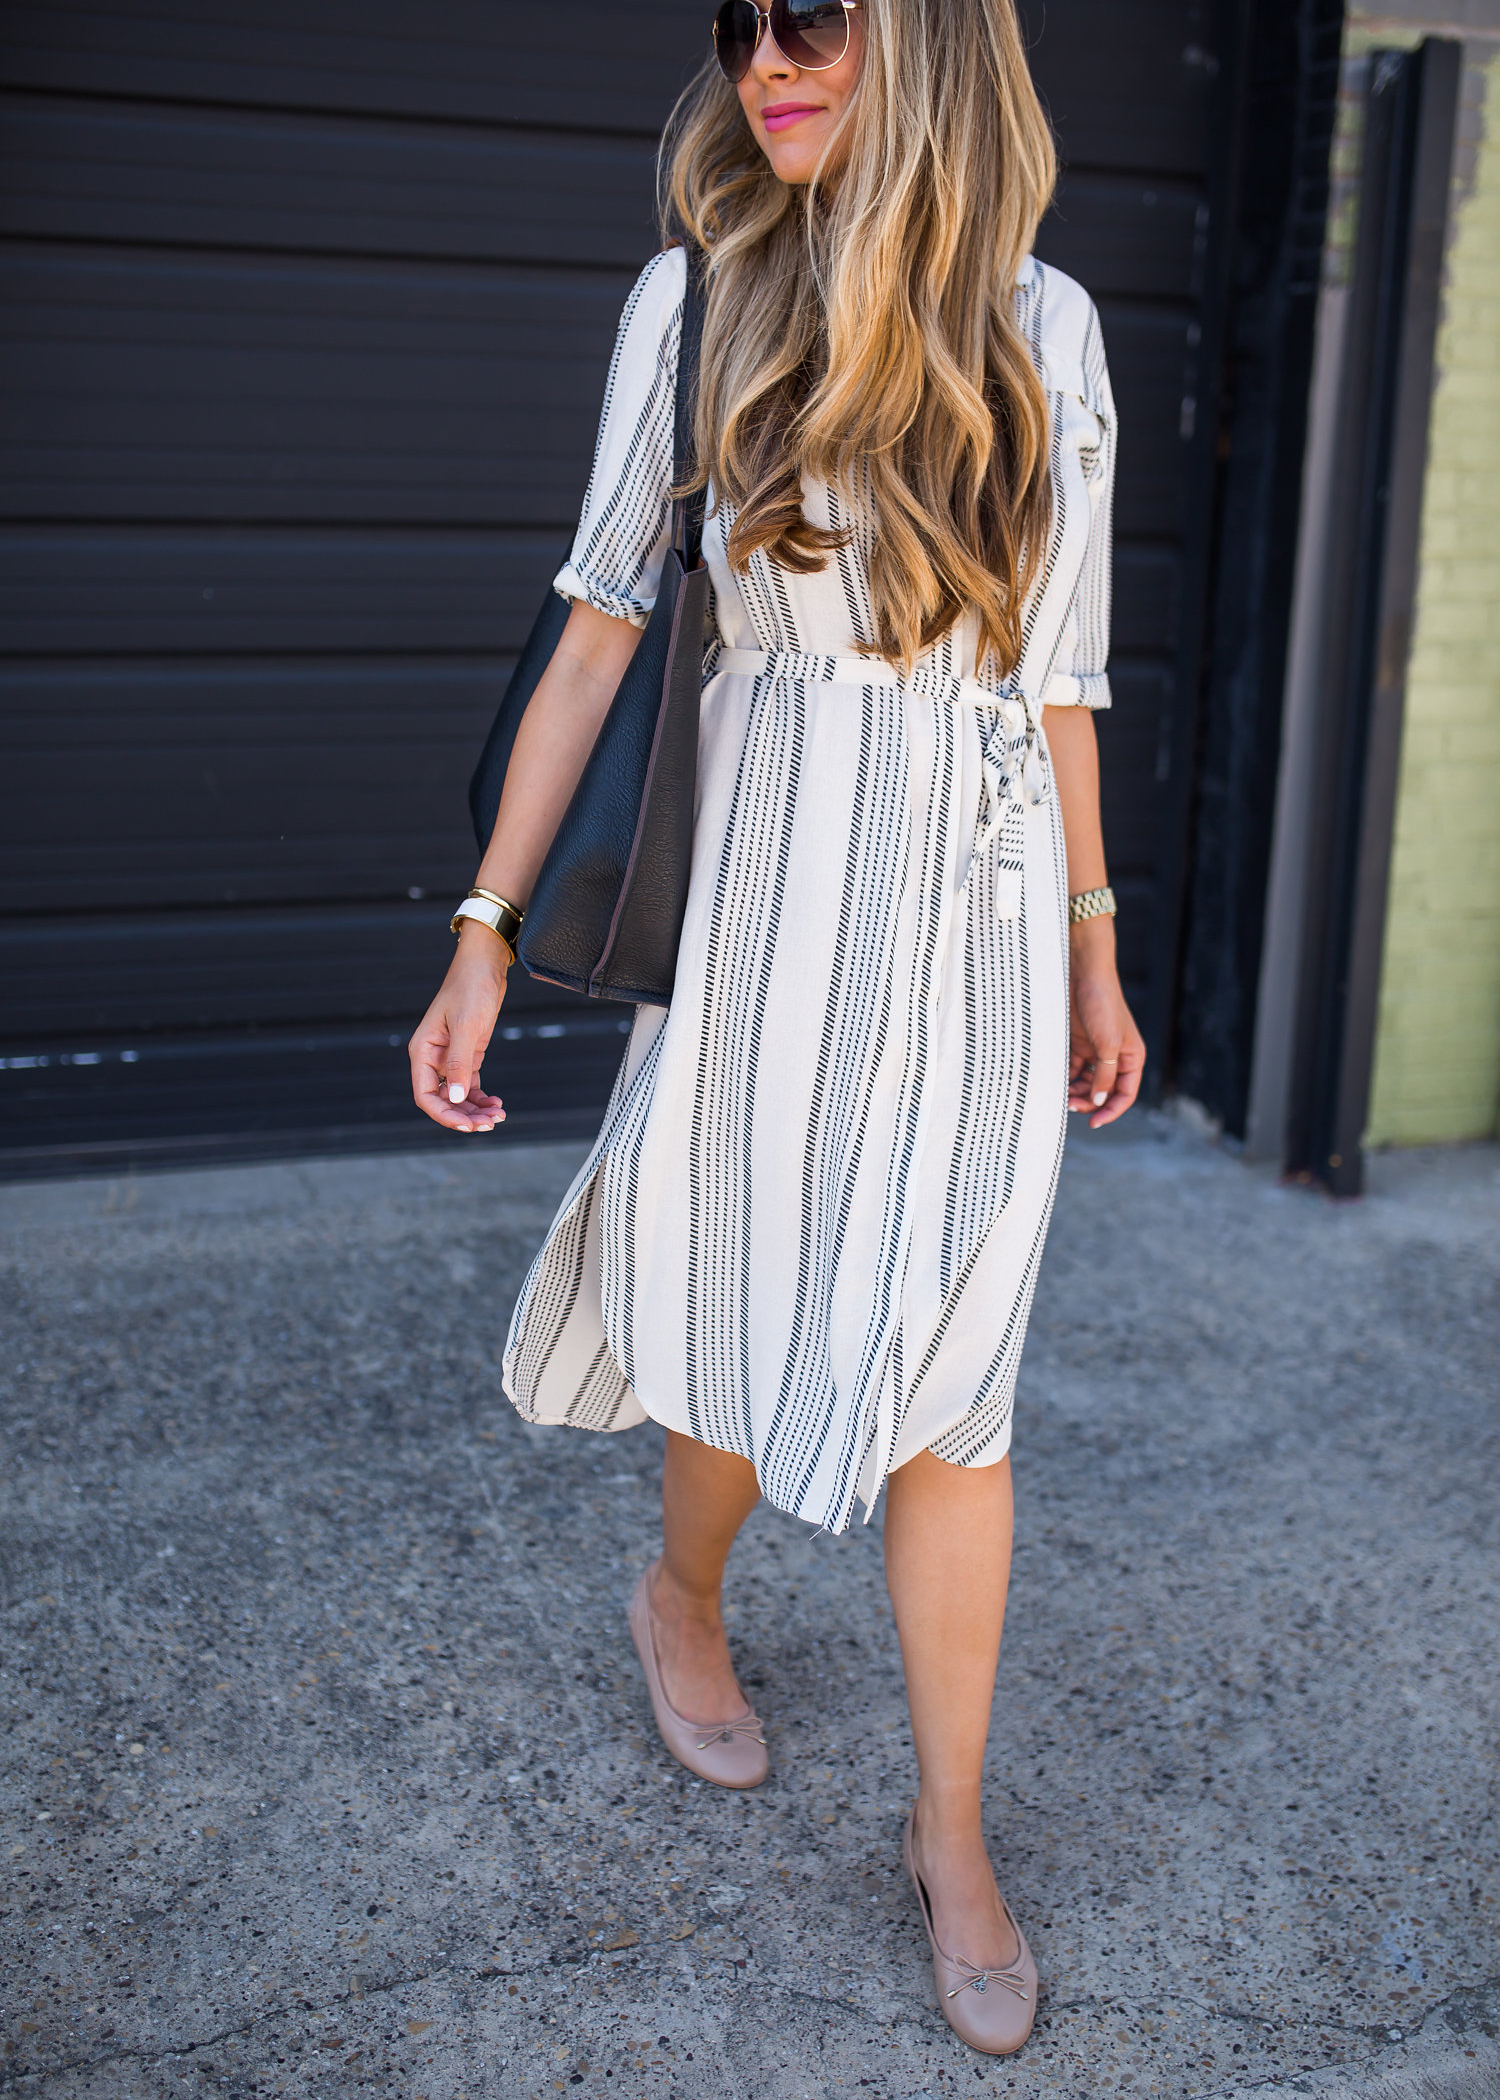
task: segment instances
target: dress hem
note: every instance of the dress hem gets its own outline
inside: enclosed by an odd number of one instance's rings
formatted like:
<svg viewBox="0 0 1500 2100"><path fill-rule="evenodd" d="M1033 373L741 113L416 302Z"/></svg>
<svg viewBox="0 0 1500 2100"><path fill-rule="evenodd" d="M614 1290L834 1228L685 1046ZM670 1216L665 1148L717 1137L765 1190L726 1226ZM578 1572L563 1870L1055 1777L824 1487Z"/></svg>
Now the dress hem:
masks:
<svg viewBox="0 0 1500 2100"><path fill-rule="evenodd" d="M755 1469L762 1501L795 1521L816 1524L816 1532L839 1537L852 1528L854 1502L864 1506L864 1524L871 1522L876 1504L896 1467L887 1468L870 1499L856 1491L843 1524L836 1526L810 1510L801 1510L778 1503L767 1490L753 1459L744 1451L682 1428L653 1411L634 1386L626 1389L640 1413L604 1424L555 1418L543 1420L528 1412L513 1390L509 1374L502 1369L502 1391L518 1415L528 1426L614 1435L654 1422L657 1427L690 1437L693 1442L743 1459ZM959 1414L926 1444L900 1462L903 1466L923 1450L962 1470L978 1470L1000 1463L1009 1455L1012 1442L1012 1418L1008 1415L1003 1428L1003 1448L997 1453L960 1460L946 1458L933 1447L947 1437L966 1419L966 1412ZM989 1454L995 1438L981 1448Z"/></svg>

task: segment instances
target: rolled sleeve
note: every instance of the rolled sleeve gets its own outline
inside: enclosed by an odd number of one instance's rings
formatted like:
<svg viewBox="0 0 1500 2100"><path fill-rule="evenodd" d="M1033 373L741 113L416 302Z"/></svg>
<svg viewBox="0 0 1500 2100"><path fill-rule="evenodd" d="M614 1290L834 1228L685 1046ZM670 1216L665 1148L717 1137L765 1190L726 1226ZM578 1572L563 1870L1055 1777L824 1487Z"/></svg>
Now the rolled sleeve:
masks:
<svg viewBox="0 0 1500 2100"><path fill-rule="evenodd" d="M1110 638L1112 581L1112 521L1116 444L1116 418L1098 315L1090 306L1081 362L1081 383L1078 410L1083 423L1077 452L1089 501L1089 529L1077 584L1043 695L1045 706L1082 706L1096 711L1109 708L1112 698L1107 672Z"/></svg>
<svg viewBox="0 0 1500 2100"><path fill-rule="evenodd" d="M656 255L636 283L621 317L607 383L592 471L577 533L568 559L553 581L563 597L644 628L655 601L670 535L676 378L686 277L685 255L679 248Z"/></svg>

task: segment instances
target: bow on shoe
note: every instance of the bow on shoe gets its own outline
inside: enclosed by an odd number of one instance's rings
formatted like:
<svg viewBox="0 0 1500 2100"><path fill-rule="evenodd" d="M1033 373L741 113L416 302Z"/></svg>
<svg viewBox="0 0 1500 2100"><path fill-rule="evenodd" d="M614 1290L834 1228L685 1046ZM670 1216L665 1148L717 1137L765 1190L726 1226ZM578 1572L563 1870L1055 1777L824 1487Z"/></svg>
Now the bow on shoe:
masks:
<svg viewBox="0 0 1500 2100"><path fill-rule="evenodd" d="M945 1994L949 2000L957 1996L965 1989L972 1988L981 1996L992 1982L1009 1989L1024 2002L1028 1998L1024 1975L1016 1969L988 1968L976 1966L960 1955L951 1958L955 1967L969 1972L960 1984Z"/></svg>
<svg viewBox="0 0 1500 2100"><path fill-rule="evenodd" d="M758 1717L751 1713L736 1720L720 1724L714 1724L710 1732L696 1744L700 1751L717 1742L732 1742L741 1736L764 1747L765 1739L761 1732L762 1724Z"/></svg>

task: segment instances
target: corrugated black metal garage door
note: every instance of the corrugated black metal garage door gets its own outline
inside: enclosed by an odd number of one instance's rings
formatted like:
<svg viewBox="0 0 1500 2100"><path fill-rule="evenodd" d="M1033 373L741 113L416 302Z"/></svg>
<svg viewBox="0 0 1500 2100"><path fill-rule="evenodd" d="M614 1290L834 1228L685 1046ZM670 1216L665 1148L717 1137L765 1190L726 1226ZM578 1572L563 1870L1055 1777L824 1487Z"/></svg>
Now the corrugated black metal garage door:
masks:
<svg viewBox="0 0 1500 2100"><path fill-rule="evenodd" d="M463 796L466 771L581 495L612 329L630 279L650 248L653 140L708 28L708 0L348 6L344 0L49 0L4 8L3 824L0 828L0 1161L25 1170L402 1141L426 1134L405 1096L403 1040L443 969L451 901L473 878ZM1035 55L1070 170L1042 250L1093 289L1102 309L1122 416L1115 717L1106 725L1108 821L1129 974L1143 987L1155 930L1176 905L1161 869L1183 618L1202 524L1191 493L1212 64L1202 8L1177 0L1050 0ZM493 1068L521 1135L596 1113L620 1048L624 1010L568 1001L517 978Z"/></svg>

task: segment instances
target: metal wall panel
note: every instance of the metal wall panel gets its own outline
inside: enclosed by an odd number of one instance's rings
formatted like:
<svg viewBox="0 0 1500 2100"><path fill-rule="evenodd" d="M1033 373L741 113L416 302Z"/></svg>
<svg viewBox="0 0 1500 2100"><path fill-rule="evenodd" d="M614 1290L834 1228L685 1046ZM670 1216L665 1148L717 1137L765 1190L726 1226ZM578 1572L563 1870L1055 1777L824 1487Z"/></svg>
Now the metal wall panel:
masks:
<svg viewBox="0 0 1500 2100"><path fill-rule="evenodd" d="M401 1043L443 966L447 900L472 878L463 789L469 763L565 538L585 480L611 333L632 274L650 251L653 141L707 31L705 0L658 0L646 38L630 9L578 0L537 8L232 0L54 0L5 7L0 69L0 779L0 969L10 990L0 1024L0 1165L36 1169L425 1136L405 1097ZM1032 10L1037 76L1060 132L1067 172L1040 251L1090 286L1101 309L1122 416L1114 716L1104 723L1106 814L1128 978L1144 985L1161 904L1156 836L1183 695L1185 549L1192 546L1193 401L1200 394L1215 28L1202 0L1057 0ZM596 1113L618 1054L618 1017L518 981L513 1010L530 1018L497 1059L518 1130ZM341 1043L358 1080L332 1121L315 1083Z"/></svg>
<svg viewBox="0 0 1500 2100"><path fill-rule="evenodd" d="M547 4L519 6L508 0L313 0L167 0L11 0L5 11L4 83L32 88L236 108L427 118L487 126L548 126L575 133L655 137L687 61L701 48L707 30L703 0L652 0L647 34L640 13L613 0L547 0Z"/></svg>

